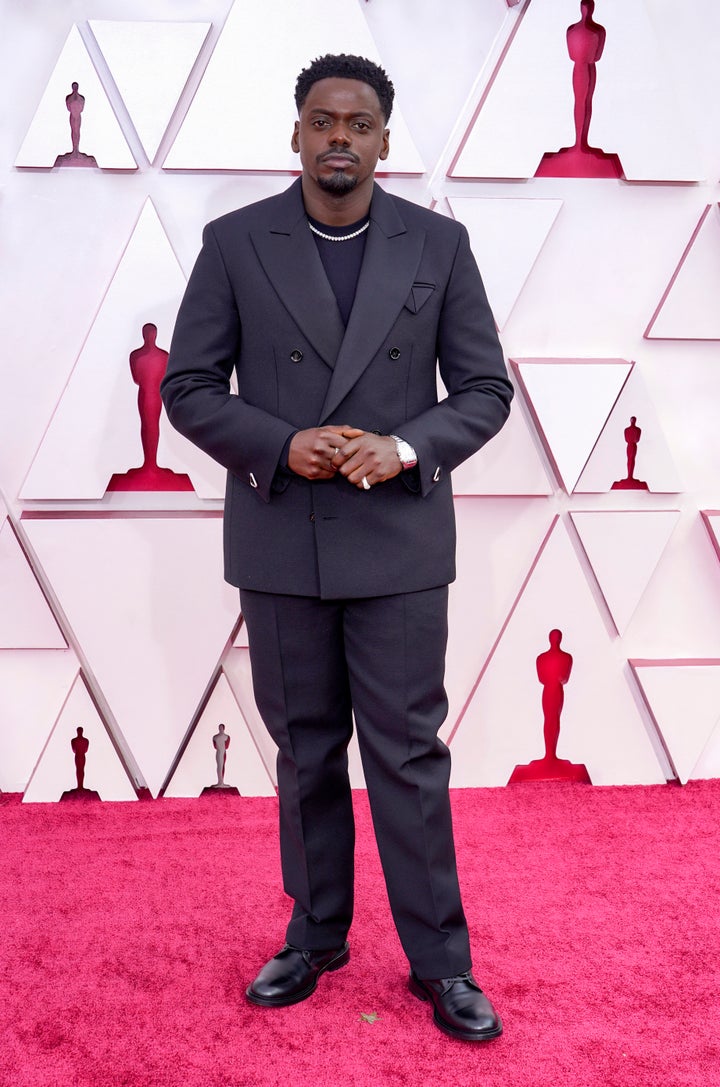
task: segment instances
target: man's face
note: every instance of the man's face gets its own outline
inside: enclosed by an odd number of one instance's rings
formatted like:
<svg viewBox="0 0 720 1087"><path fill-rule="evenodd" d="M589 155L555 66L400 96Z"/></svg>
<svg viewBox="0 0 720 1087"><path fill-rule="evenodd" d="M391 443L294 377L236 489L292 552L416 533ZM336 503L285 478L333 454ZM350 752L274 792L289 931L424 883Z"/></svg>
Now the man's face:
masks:
<svg viewBox="0 0 720 1087"><path fill-rule="evenodd" d="M389 152L389 136L376 92L367 84L355 79L328 78L319 81L312 86L296 122L292 138L292 149L300 155L304 176L315 181L322 190L336 196L345 195L373 176L378 159L385 160Z"/></svg>

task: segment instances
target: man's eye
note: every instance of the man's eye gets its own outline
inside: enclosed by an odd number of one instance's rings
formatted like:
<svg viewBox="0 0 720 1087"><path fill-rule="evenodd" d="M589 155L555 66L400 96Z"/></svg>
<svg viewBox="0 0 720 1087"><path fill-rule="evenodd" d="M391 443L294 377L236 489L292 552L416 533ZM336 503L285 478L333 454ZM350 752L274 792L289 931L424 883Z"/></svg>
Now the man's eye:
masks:
<svg viewBox="0 0 720 1087"><path fill-rule="evenodd" d="M355 124L355 128L359 129L363 131L368 130L370 126L367 122L363 121L356 121Z"/></svg>
<svg viewBox="0 0 720 1087"><path fill-rule="evenodd" d="M329 121L326 119L318 118L312 122L315 127L322 128L329 126Z"/></svg>

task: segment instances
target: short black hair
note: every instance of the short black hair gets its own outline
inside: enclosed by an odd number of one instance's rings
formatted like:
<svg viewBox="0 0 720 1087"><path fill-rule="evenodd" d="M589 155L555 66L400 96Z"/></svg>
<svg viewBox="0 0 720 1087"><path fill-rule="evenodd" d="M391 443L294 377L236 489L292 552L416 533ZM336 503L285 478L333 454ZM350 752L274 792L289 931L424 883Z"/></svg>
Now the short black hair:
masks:
<svg viewBox="0 0 720 1087"><path fill-rule="evenodd" d="M299 114L312 86L321 79L332 78L354 79L367 84L375 90L386 124L391 115L394 98L394 87L387 74L381 67L369 59L354 55L342 54L327 54L312 61L308 67L302 70L296 81L295 92L295 101Z"/></svg>

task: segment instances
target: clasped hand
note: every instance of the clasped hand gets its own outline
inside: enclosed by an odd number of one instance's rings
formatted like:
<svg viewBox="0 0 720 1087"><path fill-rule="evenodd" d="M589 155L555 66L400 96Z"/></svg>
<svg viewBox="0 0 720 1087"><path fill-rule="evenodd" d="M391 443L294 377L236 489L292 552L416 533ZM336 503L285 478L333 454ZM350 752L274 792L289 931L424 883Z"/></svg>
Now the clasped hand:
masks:
<svg viewBox="0 0 720 1087"><path fill-rule="evenodd" d="M289 447L288 466L295 473L311 480L329 479L339 473L355 486L364 490L363 479L371 486L397 476L403 467L398 457L394 440L386 435L379 435L348 426L327 425L322 427L298 431L293 437Z"/></svg>

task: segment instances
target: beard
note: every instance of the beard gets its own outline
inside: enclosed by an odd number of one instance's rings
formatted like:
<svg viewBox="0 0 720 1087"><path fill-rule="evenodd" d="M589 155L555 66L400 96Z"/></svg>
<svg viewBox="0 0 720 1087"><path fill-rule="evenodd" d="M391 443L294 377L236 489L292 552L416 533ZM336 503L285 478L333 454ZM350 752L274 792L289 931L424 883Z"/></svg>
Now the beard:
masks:
<svg viewBox="0 0 720 1087"><path fill-rule="evenodd" d="M354 190L358 183L358 178L354 175L348 175L342 170L339 169L334 171L330 177L322 177L318 178L318 184L321 189L330 194L336 196L343 196Z"/></svg>

